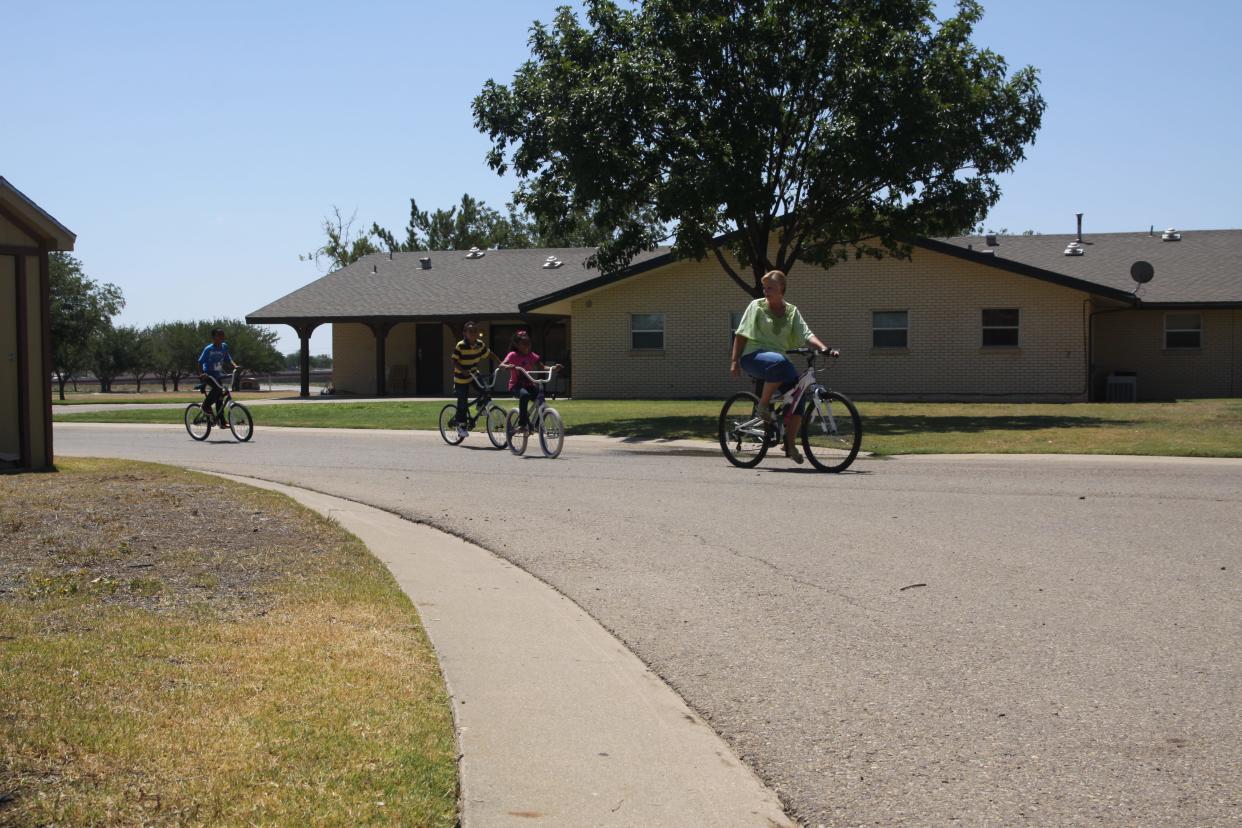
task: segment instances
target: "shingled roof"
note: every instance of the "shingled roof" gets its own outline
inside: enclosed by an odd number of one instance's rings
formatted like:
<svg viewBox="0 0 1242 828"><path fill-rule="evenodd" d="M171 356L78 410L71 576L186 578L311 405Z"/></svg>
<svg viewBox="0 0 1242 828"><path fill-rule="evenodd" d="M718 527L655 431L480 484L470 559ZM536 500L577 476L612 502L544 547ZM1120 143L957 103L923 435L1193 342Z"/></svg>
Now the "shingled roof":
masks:
<svg viewBox="0 0 1242 828"><path fill-rule="evenodd" d="M1076 235L998 236L999 244L990 248L982 236L967 236L928 241L919 245L974 258L1002 267L1014 265L1073 280L1108 291L1134 294L1136 285L1130 277L1130 267L1137 259L1149 262L1154 267L1155 279L1139 288L1136 297L1142 306L1183 305L1242 305L1242 230L1181 231L1181 241L1162 241L1161 232L1083 234L1084 255L1068 256L1063 252ZM979 251L993 251L990 256Z"/></svg>
<svg viewBox="0 0 1242 828"><path fill-rule="evenodd" d="M572 285L599 277L599 271L585 268L584 261L596 251L592 248L489 249L479 258L467 258L467 251L424 251L368 255L342 269L333 272L247 315L248 323L293 323L306 320L341 321L352 319L440 319L457 316L518 316L520 303L533 297L560 291ZM639 254L634 265L663 255L664 249ZM550 255L564 264L559 268L542 267ZM421 258L430 258L431 269L422 269Z"/></svg>

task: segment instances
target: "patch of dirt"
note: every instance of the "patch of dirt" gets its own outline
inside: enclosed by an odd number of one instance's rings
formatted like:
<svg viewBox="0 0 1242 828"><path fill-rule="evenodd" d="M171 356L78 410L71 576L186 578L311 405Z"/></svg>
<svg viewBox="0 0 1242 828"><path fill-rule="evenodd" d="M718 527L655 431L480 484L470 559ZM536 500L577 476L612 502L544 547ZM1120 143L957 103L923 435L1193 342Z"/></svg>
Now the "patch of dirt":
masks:
<svg viewBox="0 0 1242 828"><path fill-rule="evenodd" d="M319 575L327 544L337 541L321 519L273 495L212 478L154 465L74 460L65 472L0 476L0 602L63 597L160 611L198 604L232 615L262 614L271 603L270 587L278 580Z"/></svg>

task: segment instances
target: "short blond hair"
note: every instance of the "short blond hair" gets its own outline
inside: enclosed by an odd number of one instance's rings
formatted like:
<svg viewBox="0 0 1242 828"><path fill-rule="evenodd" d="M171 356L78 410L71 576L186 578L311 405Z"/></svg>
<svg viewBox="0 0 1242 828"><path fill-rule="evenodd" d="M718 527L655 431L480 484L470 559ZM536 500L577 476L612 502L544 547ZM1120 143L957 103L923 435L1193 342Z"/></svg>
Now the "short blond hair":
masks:
<svg viewBox="0 0 1242 828"><path fill-rule="evenodd" d="M787 286L785 273L779 270L770 270L761 278L761 282L768 283L774 283L780 286L783 293Z"/></svg>

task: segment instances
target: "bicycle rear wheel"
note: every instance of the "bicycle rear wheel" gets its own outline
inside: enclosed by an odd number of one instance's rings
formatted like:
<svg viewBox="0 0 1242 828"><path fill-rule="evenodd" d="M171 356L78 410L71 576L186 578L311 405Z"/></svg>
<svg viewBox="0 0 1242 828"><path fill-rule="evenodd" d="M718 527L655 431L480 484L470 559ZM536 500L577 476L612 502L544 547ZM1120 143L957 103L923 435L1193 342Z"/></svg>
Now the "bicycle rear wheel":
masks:
<svg viewBox="0 0 1242 828"><path fill-rule="evenodd" d="M806 456L817 469L828 472L840 472L849 466L857 456L860 447L862 435L861 418L854 403L841 393L819 388L807 406L801 430L801 440Z"/></svg>
<svg viewBox="0 0 1242 828"><path fill-rule="evenodd" d="M491 405L486 409L486 422L488 438L494 447L498 449L506 448L508 439L507 424L505 412L499 406Z"/></svg>
<svg viewBox="0 0 1242 828"><path fill-rule="evenodd" d="M451 403L442 407L439 417L439 432L444 441L450 445L457 445L463 441L464 437L459 435L456 420L456 404Z"/></svg>
<svg viewBox="0 0 1242 828"><path fill-rule="evenodd" d="M235 438L242 443L250 440L254 432L253 419L248 409L243 404L235 403L230 405L227 414L227 420L229 428Z"/></svg>
<svg viewBox="0 0 1242 828"><path fill-rule="evenodd" d="M191 403L186 408L184 414L184 421L187 432L195 441L203 441L209 436L212 426L210 414L204 410L202 405L198 403Z"/></svg>
<svg viewBox="0 0 1242 828"><path fill-rule="evenodd" d="M506 433L509 450L515 455L521 456L526 448L528 437L519 427L520 413L517 408L512 408L508 413L506 421Z"/></svg>
<svg viewBox="0 0 1242 828"><path fill-rule="evenodd" d="M564 435L563 421L556 409L546 408L541 419L539 434L539 438L542 450L547 458L555 458L560 454L563 447Z"/></svg>
<svg viewBox="0 0 1242 828"><path fill-rule="evenodd" d="M763 459L769 447L766 435L768 425L754 413L759 399L753 394L742 391L728 399L722 408L718 423L718 438L722 451L731 464L744 468L754 467Z"/></svg>

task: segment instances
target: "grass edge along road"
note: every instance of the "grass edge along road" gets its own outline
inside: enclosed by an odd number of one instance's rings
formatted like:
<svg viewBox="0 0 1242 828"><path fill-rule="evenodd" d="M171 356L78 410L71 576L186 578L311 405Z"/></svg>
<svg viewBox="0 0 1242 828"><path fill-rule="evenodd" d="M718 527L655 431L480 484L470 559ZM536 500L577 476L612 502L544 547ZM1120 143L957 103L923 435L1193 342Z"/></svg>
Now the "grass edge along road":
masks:
<svg viewBox="0 0 1242 828"><path fill-rule="evenodd" d="M913 454L1002 453L1117 454L1171 456L1242 457L1242 397L1134 404L1078 403L1063 404L875 402L859 403L864 433L863 450L878 455ZM721 400L561 400L551 402L564 416L568 436L590 434L637 439L715 439ZM258 433L266 426L407 429L435 429L443 401L397 401L263 406L255 409ZM55 415L57 422L181 423L181 410L127 410ZM513 402L503 398L496 401L507 410Z"/></svg>
<svg viewBox="0 0 1242 828"><path fill-rule="evenodd" d="M0 572L0 824L383 824L454 825L457 819L456 746L450 707L438 664L412 604L388 572L352 534L279 494L161 465L73 458L60 461L57 473L0 476L0 540L7 548Z"/></svg>

